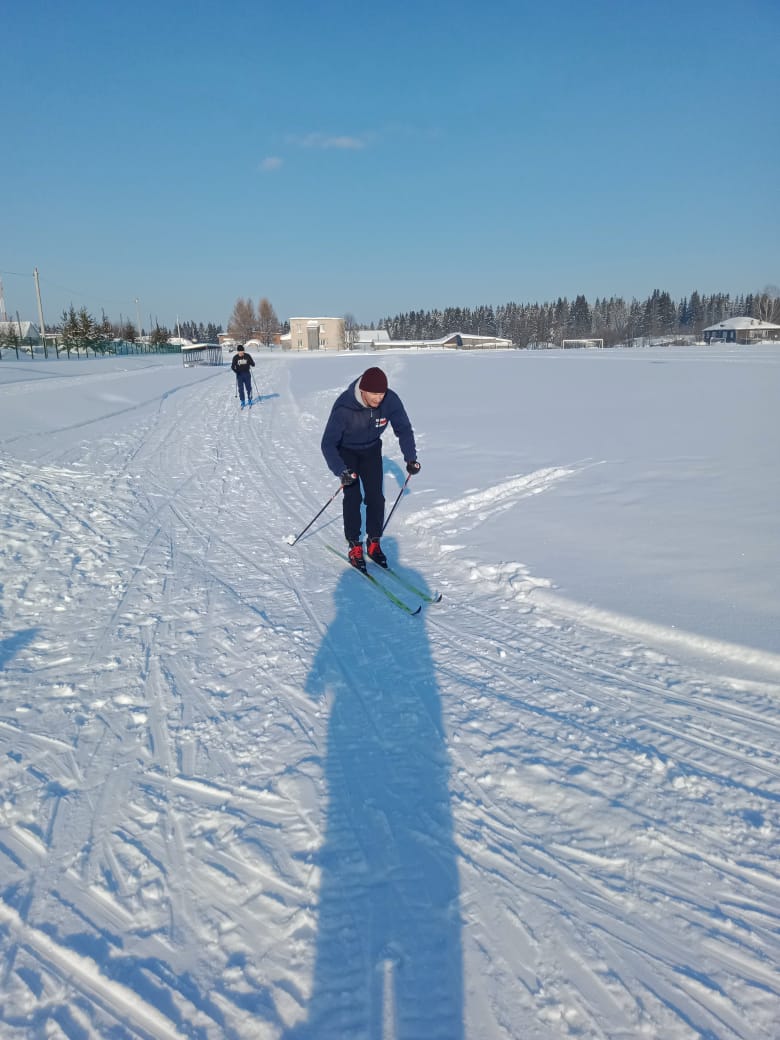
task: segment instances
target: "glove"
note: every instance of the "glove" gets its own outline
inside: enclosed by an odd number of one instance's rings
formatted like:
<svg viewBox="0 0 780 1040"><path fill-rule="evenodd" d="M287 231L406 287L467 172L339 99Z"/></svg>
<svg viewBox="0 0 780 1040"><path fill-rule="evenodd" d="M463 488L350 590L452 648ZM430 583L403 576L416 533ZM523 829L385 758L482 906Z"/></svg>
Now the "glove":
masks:
<svg viewBox="0 0 780 1040"><path fill-rule="evenodd" d="M342 486L348 486L356 482L357 476L356 474L347 469L345 469L341 474L339 478Z"/></svg>
<svg viewBox="0 0 780 1040"><path fill-rule="evenodd" d="M421 467L420 463L416 459L411 461L407 461L406 466L407 473L410 475L415 475L420 471Z"/></svg>

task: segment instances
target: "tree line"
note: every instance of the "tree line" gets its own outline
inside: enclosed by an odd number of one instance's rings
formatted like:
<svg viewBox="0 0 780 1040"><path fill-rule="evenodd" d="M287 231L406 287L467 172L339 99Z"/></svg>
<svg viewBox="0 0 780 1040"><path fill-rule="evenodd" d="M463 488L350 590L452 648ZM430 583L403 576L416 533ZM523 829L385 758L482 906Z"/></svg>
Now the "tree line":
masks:
<svg viewBox="0 0 780 1040"><path fill-rule="evenodd" d="M238 342L242 344L254 339L258 340L266 346L271 346L282 327L278 319L274 308L267 298L262 298L259 303L256 312L251 299L238 298L235 304L228 325L228 334Z"/></svg>
<svg viewBox="0 0 780 1040"><path fill-rule="evenodd" d="M648 338L681 336L699 338L703 329L733 316L748 316L780 325L780 289L769 285L761 292L733 296L722 293L707 295L696 292L676 302L667 291L655 290L644 300L625 301L622 297L598 298L591 304L583 294L573 298L559 297L555 302L490 305L412 311L385 318L369 327L386 329L392 339L436 339L453 332L507 338L519 347L560 343L565 338L601 338L606 346L634 343ZM101 350L114 339L137 344L144 334L128 318L115 323L104 314L97 320L83 307L77 312L72 305L62 313L60 324L46 331L58 333L64 350ZM280 322L270 301L263 297L255 310L251 299L237 298L228 325L228 334L242 344L254 339L270 347L279 333L289 330L289 322ZM144 341L155 347L165 346L176 333L193 342L216 343L224 328L212 322L181 321L175 331L157 323ZM345 317L346 340L351 344L359 324L349 313ZM14 330L3 333L1 346L13 345Z"/></svg>
<svg viewBox="0 0 780 1040"><path fill-rule="evenodd" d="M554 302L493 305L485 305L474 308L451 307L439 310L414 311L385 318L378 327L386 329L392 339L436 339L452 332L508 338L518 347L560 343L566 338L602 338L605 346L633 343L650 337L671 336L699 337L703 329L731 317L748 316L780 324L780 290L769 287L761 293L735 296L719 293L708 296L695 291L682 300L674 301L667 291L656 290L644 301L633 299L628 303L622 297L598 298L591 304L583 294L571 301L564 297Z"/></svg>
<svg viewBox="0 0 780 1040"><path fill-rule="evenodd" d="M58 344L66 353L84 351L100 352L115 340L137 345L143 336L143 330L139 330L133 322L127 319L114 322L103 312L100 318L95 318L84 306L77 311L73 305L63 311L58 326L47 326L46 335L57 335ZM186 321L178 323L177 330L183 337L195 342L216 343L223 326L210 323ZM165 326L156 324L145 340L146 344L156 347L167 345L174 333ZM12 323L8 323L8 327L0 331L0 346L21 346L21 340Z"/></svg>

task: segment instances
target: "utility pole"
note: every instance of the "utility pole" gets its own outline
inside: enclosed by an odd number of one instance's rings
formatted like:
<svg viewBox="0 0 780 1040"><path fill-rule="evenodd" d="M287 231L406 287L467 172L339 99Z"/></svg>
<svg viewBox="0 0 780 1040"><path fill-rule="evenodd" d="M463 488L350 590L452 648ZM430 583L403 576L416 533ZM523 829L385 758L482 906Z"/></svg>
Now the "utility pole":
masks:
<svg viewBox="0 0 780 1040"><path fill-rule="evenodd" d="M16 318L18 330L19 340L19 344L23 347L23 335L22 326L18 310L16 310ZM17 359L18 359L19 353L19 347L16 348ZM35 358L31 347L31 359Z"/></svg>
<svg viewBox="0 0 780 1040"><path fill-rule="evenodd" d="M140 309L139 300L136 296L135 300L137 316L138 333L139 341L140 341L142 335L142 331L140 319Z"/></svg>
<svg viewBox="0 0 780 1040"><path fill-rule="evenodd" d="M48 359L45 336L45 326L42 306L38 272L37 266L34 269L34 277L37 299L39 319L40 323L41 335L44 351L44 357Z"/></svg>

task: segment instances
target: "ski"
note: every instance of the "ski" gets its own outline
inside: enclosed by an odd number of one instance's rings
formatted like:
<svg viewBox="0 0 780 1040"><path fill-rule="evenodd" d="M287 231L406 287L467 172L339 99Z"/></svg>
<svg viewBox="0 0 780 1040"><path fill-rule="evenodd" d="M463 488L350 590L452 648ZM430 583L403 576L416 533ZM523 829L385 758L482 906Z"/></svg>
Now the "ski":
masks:
<svg viewBox="0 0 780 1040"><path fill-rule="evenodd" d="M395 594L373 575L362 571L352 566L344 555L332 546L326 543L326 548L335 555L351 569L355 571L386 597L391 603L412 617L420 614L422 608L421 604L414 608Z"/></svg>
<svg viewBox="0 0 780 1040"><path fill-rule="evenodd" d="M443 594L439 592L430 594L419 588L391 567L388 566L379 568L390 576L403 587L427 603L435 604L440 602ZM370 560L372 558L366 557Z"/></svg>

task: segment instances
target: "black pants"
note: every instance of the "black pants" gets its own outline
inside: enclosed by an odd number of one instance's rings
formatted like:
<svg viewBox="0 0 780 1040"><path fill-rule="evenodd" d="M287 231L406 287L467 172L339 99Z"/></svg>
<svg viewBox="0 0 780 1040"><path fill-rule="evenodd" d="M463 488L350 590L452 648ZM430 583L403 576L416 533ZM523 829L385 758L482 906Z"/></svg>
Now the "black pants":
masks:
<svg viewBox="0 0 780 1040"><path fill-rule="evenodd" d="M241 371L237 373L237 379L239 396L242 403L245 401L245 393L248 400L252 397L251 378L251 373L248 369L247 371Z"/></svg>
<svg viewBox="0 0 780 1040"><path fill-rule="evenodd" d="M380 538L384 524L385 499L383 493L383 476L381 442L377 441L376 445L364 452L359 452L341 448L340 453L346 468L358 474L358 481L344 488L343 495L343 513L345 538L351 542L361 541L361 503L364 499L366 506L366 533L369 538Z"/></svg>

